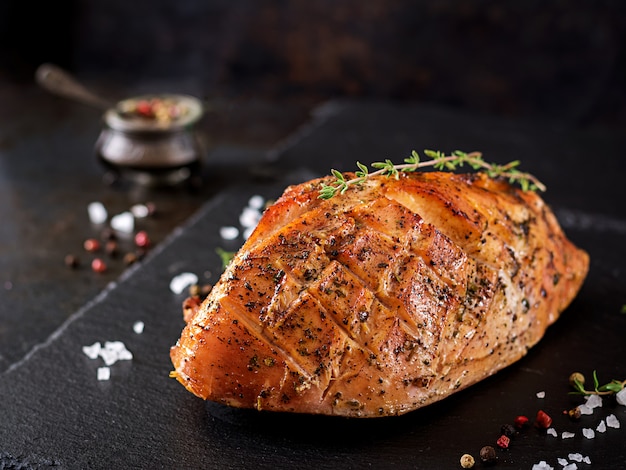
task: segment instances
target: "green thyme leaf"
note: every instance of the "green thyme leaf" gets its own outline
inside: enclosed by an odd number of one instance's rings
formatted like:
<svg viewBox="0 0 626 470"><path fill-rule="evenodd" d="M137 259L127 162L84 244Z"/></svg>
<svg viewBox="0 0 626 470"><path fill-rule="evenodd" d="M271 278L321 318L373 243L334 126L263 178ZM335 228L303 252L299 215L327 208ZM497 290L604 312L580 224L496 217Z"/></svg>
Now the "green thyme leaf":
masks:
<svg viewBox="0 0 626 470"><path fill-rule="evenodd" d="M397 165L387 158L384 162L375 162L370 165L376 170L371 173L363 163L357 162L358 169L355 173L355 178L346 181L346 175L332 168L331 173L335 178L335 182L331 184L322 183L319 193L320 199L330 199L338 193L342 194L346 192L350 186L362 184L369 177L379 175L392 176L398 179L400 172L414 172L420 168L431 167L440 171L446 170L454 171L467 164L475 171L484 171L490 178L507 178L511 184L519 184L523 191L545 191L545 186L535 177L528 173L521 172L518 168L520 164L520 160L515 160L503 165L484 162L481 152L467 152L456 150L449 155L439 151L425 149L424 154L431 159L422 161L419 155L414 149L402 164ZM626 303L621 310L626 314Z"/></svg>

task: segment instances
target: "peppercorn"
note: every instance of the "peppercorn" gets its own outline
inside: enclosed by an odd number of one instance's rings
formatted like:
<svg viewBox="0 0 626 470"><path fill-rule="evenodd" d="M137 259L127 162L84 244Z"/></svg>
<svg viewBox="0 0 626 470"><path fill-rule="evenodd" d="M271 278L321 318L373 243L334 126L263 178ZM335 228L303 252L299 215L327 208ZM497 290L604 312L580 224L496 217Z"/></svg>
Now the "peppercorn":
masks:
<svg viewBox="0 0 626 470"><path fill-rule="evenodd" d="M546 413L542 410L538 410L535 422L535 425L540 428L546 429L550 427L552 423L552 418Z"/></svg>
<svg viewBox="0 0 626 470"><path fill-rule="evenodd" d="M577 406L567 411L568 416L573 419L576 420L580 419L582 414L580 408Z"/></svg>
<svg viewBox="0 0 626 470"><path fill-rule="evenodd" d="M105 227L100 233L100 237L103 241L114 240L118 237L117 236L114 230L109 227Z"/></svg>
<svg viewBox="0 0 626 470"><path fill-rule="evenodd" d="M136 255L134 254L136 253L128 252L130 253L126 253L123 259L123 260L126 265L130 265L134 263L138 260Z"/></svg>
<svg viewBox="0 0 626 470"><path fill-rule="evenodd" d="M517 432L514 426L510 424L503 424L501 428L501 434L506 436L509 438L513 438L517 433Z"/></svg>
<svg viewBox="0 0 626 470"><path fill-rule="evenodd" d="M117 242L113 240L110 240L106 242L105 246L105 250L108 255L112 257L116 257L119 253L118 246Z"/></svg>
<svg viewBox="0 0 626 470"><path fill-rule="evenodd" d="M99 250L100 250L100 243L97 239L91 238L84 241L83 245L85 250L89 252L95 252Z"/></svg>
<svg viewBox="0 0 626 470"><path fill-rule="evenodd" d="M144 248L149 246L151 242L149 237L147 233L144 231L140 231L135 234L135 235L134 239L135 243L138 247Z"/></svg>
<svg viewBox="0 0 626 470"><path fill-rule="evenodd" d="M71 268L76 268L80 265L79 260L75 255L69 254L65 256L64 261L65 265Z"/></svg>
<svg viewBox="0 0 626 470"><path fill-rule="evenodd" d="M481 448L479 455L481 461L483 464L490 465L495 464L497 460L497 457L495 448L491 446L485 446Z"/></svg>
<svg viewBox="0 0 626 470"><path fill-rule="evenodd" d="M91 266L93 271L98 273L102 273L106 271L107 270L107 266L105 262L102 259L98 258L94 258L92 261Z"/></svg>
<svg viewBox="0 0 626 470"><path fill-rule="evenodd" d="M520 415L515 418L514 422L514 426L519 429L521 429L526 426L529 420L528 417L524 416L525 415Z"/></svg>
<svg viewBox="0 0 626 470"><path fill-rule="evenodd" d="M473 456L469 454L463 454L460 460L461 467L465 469L473 468L475 463L475 460Z"/></svg>
<svg viewBox="0 0 626 470"><path fill-rule="evenodd" d="M500 448L507 449L509 446L510 442L510 438L505 435L501 435L497 440L497 444Z"/></svg>
<svg viewBox="0 0 626 470"><path fill-rule="evenodd" d="M573 372L569 377L569 382L572 387L576 387L576 384L578 383L583 386L585 382L585 378L583 374L579 372Z"/></svg>

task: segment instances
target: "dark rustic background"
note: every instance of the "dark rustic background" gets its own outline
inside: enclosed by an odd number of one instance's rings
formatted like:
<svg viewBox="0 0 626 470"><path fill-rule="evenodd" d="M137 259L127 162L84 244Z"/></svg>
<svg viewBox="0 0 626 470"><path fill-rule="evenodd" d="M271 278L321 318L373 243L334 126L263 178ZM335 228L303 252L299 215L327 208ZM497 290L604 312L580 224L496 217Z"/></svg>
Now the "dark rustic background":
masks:
<svg viewBox="0 0 626 470"><path fill-rule="evenodd" d="M181 0L99 1L89 0L43 1L4 0L0 5L0 77L15 81L30 80L35 67L45 61L55 62L86 78L99 81L103 90L109 85L179 81L181 88L206 96L319 100L339 96L363 96L434 103L509 116L545 116L576 124L624 125L626 121L626 2L619 0L556 0L552 1L448 0L417 1L409 0L280 1Z"/></svg>

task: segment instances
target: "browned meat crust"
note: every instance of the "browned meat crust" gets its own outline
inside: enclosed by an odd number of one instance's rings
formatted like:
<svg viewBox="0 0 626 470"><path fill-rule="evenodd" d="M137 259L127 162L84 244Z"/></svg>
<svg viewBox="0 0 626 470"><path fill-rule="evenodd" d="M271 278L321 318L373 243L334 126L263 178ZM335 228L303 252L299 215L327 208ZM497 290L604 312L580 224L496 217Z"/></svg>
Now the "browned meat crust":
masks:
<svg viewBox="0 0 626 470"><path fill-rule="evenodd" d="M523 357L574 298L587 275L589 256L566 239L554 215L538 195L483 176L433 172L402 174L399 178L371 177L361 186L326 201L317 197L323 178L287 188L276 204L267 209L260 223L202 305L187 303L186 326L171 353L177 379L190 391L200 397L234 406L269 410L362 417L397 415L428 405L489 376Z"/></svg>

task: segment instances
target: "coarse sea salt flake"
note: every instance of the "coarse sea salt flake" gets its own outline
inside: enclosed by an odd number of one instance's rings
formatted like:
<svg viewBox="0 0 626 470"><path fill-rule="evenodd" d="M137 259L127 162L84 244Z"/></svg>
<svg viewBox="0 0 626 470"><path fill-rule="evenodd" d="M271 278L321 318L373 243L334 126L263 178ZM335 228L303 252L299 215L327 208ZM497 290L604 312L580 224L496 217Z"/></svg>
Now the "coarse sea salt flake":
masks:
<svg viewBox="0 0 626 470"><path fill-rule="evenodd" d="M553 470L555 469L551 466L545 461L540 461L539 463L535 464L533 464L532 469L533 470Z"/></svg>
<svg viewBox="0 0 626 470"><path fill-rule="evenodd" d="M95 201L89 204L87 208L90 221L95 224L100 224L104 223L107 219L108 215L107 211L104 205L100 202Z"/></svg>
<svg viewBox="0 0 626 470"><path fill-rule="evenodd" d="M606 424L604 420L601 420L596 429L596 431L602 433L606 432Z"/></svg>
<svg viewBox="0 0 626 470"><path fill-rule="evenodd" d="M90 346L83 346L82 349L85 355L86 355L91 359L96 359L98 356L100 352L101 349L101 345L98 341Z"/></svg>
<svg viewBox="0 0 626 470"><path fill-rule="evenodd" d="M583 404L578 406L579 412L580 410L581 415L589 415L593 414L593 408L590 407L585 404Z"/></svg>
<svg viewBox="0 0 626 470"><path fill-rule="evenodd" d="M140 321L136 321L133 325L133 330L136 334L140 334L143 333L144 329L144 322Z"/></svg>
<svg viewBox="0 0 626 470"><path fill-rule="evenodd" d="M198 277L196 274L189 272L185 272L177 275L172 278L169 286L171 291L176 294L181 294L188 286L194 285L198 283Z"/></svg>
<svg viewBox="0 0 626 470"><path fill-rule="evenodd" d="M265 202L264 198L262 196L258 195L254 195L249 199L248 206L254 209L260 210L263 206Z"/></svg>
<svg viewBox="0 0 626 470"><path fill-rule="evenodd" d="M618 404L626 406L626 387L618 392L617 392L615 396Z"/></svg>
<svg viewBox="0 0 626 470"><path fill-rule="evenodd" d="M590 465L591 463L591 461L590 457L586 456L585 456L582 461L585 463Z"/></svg>
<svg viewBox="0 0 626 470"><path fill-rule="evenodd" d="M577 464L575 463L571 463L562 468L564 469L562 470L577 470L578 468Z"/></svg>
<svg viewBox="0 0 626 470"><path fill-rule="evenodd" d="M564 466L568 464L569 462L568 463L567 459L561 458L557 458L557 463L558 461L559 465Z"/></svg>
<svg viewBox="0 0 626 470"><path fill-rule="evenodd" d="M252 226L245 229L243 235L244 239L247 240L250 236L256 227Z"/></svg>
<svg viewBox="0 0 626 470"><path fill-rule="evenodd" d="M602 407L602 397L598 395L590 395L586 397L586 406L587 406L592 409L599 407Z"/></svg>
<svg viewBox="0 0 626 470"><path fill-rule="evenodd" d="M110 368L108 367L99 367L97 370L97 380L100 381L106 381L110 379Z"/></svg>
<svg viewBox="0 0 626 470"><path fill-rule="evenodd" d="M577 462L582 462L583 458L582 454L578 453L572 453L568 454L568 459Z"/></svg>
<svg viewBox="0 0 626 470"><path fill-rule="evenodd" d="M261 218L261 214L259 210L247 207L243 209L243 210L239 218L239 222L242 227L246 228L256 226Z"/></svg>
<svg viewBox="0 0 626 470"><path fill-rule="evenodd" d="M116 362L120 360L131 360L133 357L131 352L127 350L123 342L119 341L109 341L105 343L104 348L101 348L99 354L107 366L113 365Z"/></svg>
<svg viewBox="0 0 626 470"><path fill-rule="evenodd" d="M232 240L236 239L239 235L239 230L237 227L231 226L223 226L225 227L221 227L219 233L220 233L220 237L225 240Z"/></svg>
<svg viewBox="0 0 626 470"><path fill-rule="evenodd" d="M130 211L135 218L145 218L149 215L150 211L148 207L146 205L142 204L134 204L130 209Z"/></svg>
<svg viewBox="0 0 626 470"><path fill-rule="evenodd" d="M546 433L555 437L558 435L555 429L551 427L552 428L548 428L546 432L548 432Z"/></svg>
<svg viewBox="0 0 626 470"><path fill-rule="evenodd" d="M593 429L587 428L583 428L582 432L584 437L588 439L592 439L595 437L595 433Z"/></svg>
<svg viewBox="0 0 626 470"><path fill-rule="evenodd" d="M541 399L545 398L545 391L541 391L536 393L536 397Z"/></svg>
<svg viewBox="0 0 626 470"><path fill-rule="evenodd" d="M575 433L565 431L564 433L563 431L561 435L562 439L566 439L573 438L575 435Z"/></svg>
<svg viewBox="0 0 626 470"><path fill-rule="evenodd" d="M620 428L620 423L616 416L612 414L606 417L606 424L608 427L615 428L615 429Z"/></svg>
<svg viewBox="0 0 626 470"><path fill-rule="evenodd" d="M112 217L110 224L113 229L117 231L127 233L131 233L134 229L134 217L132 213L128 211L116 215Z"/></svg>

